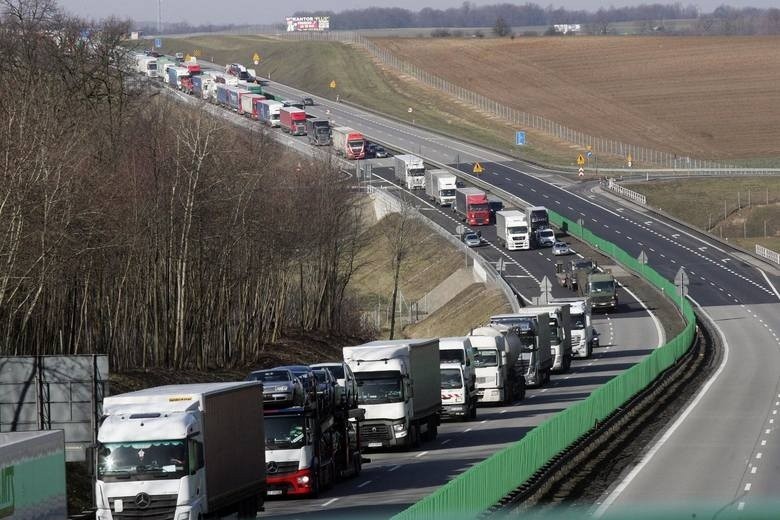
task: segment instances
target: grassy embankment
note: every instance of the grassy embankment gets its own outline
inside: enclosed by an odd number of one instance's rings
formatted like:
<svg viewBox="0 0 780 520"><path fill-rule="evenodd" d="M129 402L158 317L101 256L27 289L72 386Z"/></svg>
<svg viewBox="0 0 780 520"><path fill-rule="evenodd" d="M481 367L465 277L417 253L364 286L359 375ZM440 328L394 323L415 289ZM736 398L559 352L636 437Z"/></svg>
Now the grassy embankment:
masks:
<svg viewBox="0 0 780 520"><path fill-rule="evenodd" d="M529 145L518 150L514 143L515 129L502 120L488 116L468 106L393 71L385 70L373 62L367 53L355 47L336 42L300 41L287 41L258 36L238 36L216 35L187 38L165 38L163 50L167 53L200 51L203 59L220 63L240 62L251 65L252 56L256 51L261 57L261 63L255 67L258 74L332 100L338 95L342 99L403 120L435 129L533 160L555 164L575 164L577 151L570 145L533 131L527 131ZM336 81L337 89L329 88L331 81Z"/></svg>
<svg viewBox="0 0 780 520"><path fill-rule="evenodd" d="M688 178L679 180L648 182L631 184L630 188L646 195L649 205L662 210L702 230L708 230L712 233L751 251L757 243L775 251L780 251L780 178L775 177L725 178L704 179Z"/></svg>

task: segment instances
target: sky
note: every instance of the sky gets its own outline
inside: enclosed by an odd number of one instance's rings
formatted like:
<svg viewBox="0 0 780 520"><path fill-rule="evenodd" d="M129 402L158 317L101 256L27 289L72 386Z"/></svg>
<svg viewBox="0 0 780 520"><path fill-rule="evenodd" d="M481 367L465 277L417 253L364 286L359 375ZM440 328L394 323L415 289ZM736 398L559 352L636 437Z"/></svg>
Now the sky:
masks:
<svg viewBox="0 0 780 520"><path fill-rule="evenodd" d="M167 22L187 22L194 25L207 24L262 24L279 23L295 11L320 9L336 11L372 6L385 7L397 7L418 10L424 7L441 8L456 7L462 4L462 0L288 0L281 2L270 0L232 0L217 2L213 0L163 0L163 19ZM139 21L157 21L157 0L58 0L58 4L71 14L90 19L101 19L112 15L121 18L129 18ZM582 9L594 11L601 7L617 7L655 3L670 4L676 0L560 0L556 1L542 0L519 0L517 4L534 3L545 7L549 5L571 9ZM779 0L682 0L682 5L694 5L704 12L709 12L724 4L739 8L748 6L761 8L776 7ZM508 0L470 0L473 5L488 5L504 3Z"/></svg>

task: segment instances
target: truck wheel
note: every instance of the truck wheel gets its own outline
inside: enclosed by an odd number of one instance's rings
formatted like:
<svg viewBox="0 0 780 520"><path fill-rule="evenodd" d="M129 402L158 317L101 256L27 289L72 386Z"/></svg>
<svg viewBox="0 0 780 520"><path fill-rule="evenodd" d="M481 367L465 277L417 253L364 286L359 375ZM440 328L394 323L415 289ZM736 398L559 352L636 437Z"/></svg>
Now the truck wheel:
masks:
<svg viewBox="0 0 780 520"><path fill-rule="evenodd" d="M472 404L469 415L471 420L476 420L477 418L477 409L476 402L472 400Z"/></svg>

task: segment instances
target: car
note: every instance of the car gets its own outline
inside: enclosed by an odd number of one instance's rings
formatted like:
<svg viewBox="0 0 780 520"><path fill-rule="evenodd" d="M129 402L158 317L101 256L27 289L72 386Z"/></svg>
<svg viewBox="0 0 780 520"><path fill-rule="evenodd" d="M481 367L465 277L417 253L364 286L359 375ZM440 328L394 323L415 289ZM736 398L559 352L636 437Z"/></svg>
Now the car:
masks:
<svg viewBox="0 0 780 520"><path fill-rule="evenodd" d="M263 383L263 399L265 407L279 407L304 406L305 402L305 398L303 386L301 382L290 370L284 369L270 369L268 370L259 370L251 372L246 379L248 381L259 381Z"/></svg>
<svg viewBox="0 0 780 520"><path fill-rule="evenodd" d="M317 384L317 396L321 409L331 408L335 407L337 403L337 388L338 384L335 378L330 371L324 368L314 368L313 371Z"/></svg>
<svg viewBox="0 0 780 520"><path fill-rule="evenodd" d="M280 369L286 369L288 370L301 381L308 402L313 404L317 402L317 384L314 373L311 368L305 365L289 365L274 368L277 370Z"/></svg>
<svg viewBox="0 0 780 520"><path fill-rule="evenodd" d="M283 106L286 107L292 107L300 109L304 109L304 104L301 102L291 101L287 100L289 101L283 101Z"/></svg>
<svg viewBox="0 0 780 520"><path fill-rule="evenodd" d="M315 103L314 102L313 98L309 97L303 97L301 100L304 106L314 106Z"/></svg>
<svg viewBox="0 0 780 520"><path fill-rule="evenodd" d="M343 362L328 362L311 365L312 368L319 369L321 368L326 369L333 375L337 382L337 394L336 398L338 403L346 404L347 408L353 408L357 407L357 381L353 373L347 364Z"/></svg>
<svg viewBox="0 0 780 520"><path fill-rule="evenodd" d="M552 229L548 228L541 229L537 229L535 235L536 242L539 247L552 247L556 240L555 233Z"/></svg>
<svg viewBox="0 0 780 520"><path fill-rule="evenodd" d="M567 243L560 241L555 241L552 247L553 254L557 256L560 255L568 255L573 253L573 252Z"/></svg>
<svg viewBox="0 0 780 520"><path fill-rule="evenodd" d="M389 156L388 152L384 149L384 147L380 145L376 145L374 153L375 158L385 158L389 157Z"/></svg>
<svg viewBox="0 0 780 520"><path fill-rule="evenodd" d="M377 145L374 143L370 143L370 142L366 144L365 149L365 158L375 158L376 156L376 151Z"/></svg>
<svg viewBox="0 0 780 520"><path fill-rule="evenodd" d="M476 232L465 232L462 237L462 241L469 247L478 247L484 244L484 239L482 238L480 233Z"/></svg>
<svg viewBox="0 0 780 520"><path fill-rule="evenodd" d="M175 58L177 62L181 62L184 61L185 55L183 52L179 52L175 53Z"/></svg>

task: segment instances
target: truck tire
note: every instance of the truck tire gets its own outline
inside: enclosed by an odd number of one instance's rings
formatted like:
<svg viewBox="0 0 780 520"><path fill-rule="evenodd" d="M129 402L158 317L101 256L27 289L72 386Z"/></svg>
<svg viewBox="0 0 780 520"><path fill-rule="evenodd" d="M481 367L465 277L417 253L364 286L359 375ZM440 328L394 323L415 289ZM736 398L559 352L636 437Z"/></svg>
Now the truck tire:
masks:
<svg viewBox="0 0 780 520"><path fill-rule="evenodd" d="M258 509L257 504L258 502L257 497L250 497L242 502L238 507L238 518L242 520L247 519L253 519L257 517L257 513Z"/></svg>
<svg viewBox="0 0 780 520"><path fill-rule="evenodd" d="M525 380L523 377L519 383L518 398L521 401L525 399L526 395L526 389Z"/></svg>

